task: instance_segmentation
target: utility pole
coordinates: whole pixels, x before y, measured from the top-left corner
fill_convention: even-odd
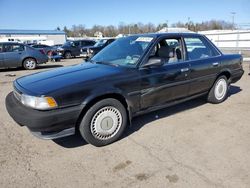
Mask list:
[[[190,17],[188,17],[188,30],[190,30]]]
[[[168,20],[166,20],[166,32],[168,32]]]
[[[232,18],[232,30],[234,30],[234,28],[235,22],[234,24],[235,20],[234,22],[236,12],[231,12]]]

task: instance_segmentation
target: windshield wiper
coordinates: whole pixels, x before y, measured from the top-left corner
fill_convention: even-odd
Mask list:
[[[109,65],[117,67],[120,66],[118,64],[114,64],[109,62],[100,61],[96,61],[96,62],[92,60],[90,60],[90,62],[96,64],[100,64]]]

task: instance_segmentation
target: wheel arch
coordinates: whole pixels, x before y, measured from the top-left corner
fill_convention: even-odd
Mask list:
[[[66,49],[63,54],[65,57],[65,55],[68,51],[72,56],[72,51],[68,49]]]
[[[84,106],[84,107],[81,112],[78,118],[76,125],[76,127],[80,127],[79,126],[83,117],[88,110],[95,104],[100,101],[104,99],[111,98],[118,100],[125,108],[127,113],[127,117],[129,121],[130,125],[131,123],[132,116],[131,113],[131,109],[129,103],[126,99],[121,93],[113,92],[111,93],[107,93],[92,97],[88,99],[83,102]]]
[[[224,76],[222,75],[226,76],[230,84],[231,80],[231,75],[232,75],[230,70],[228,69],[224,69],[222,70],[221,70],[219,74],[217,76],[214,82],[221,76]]]

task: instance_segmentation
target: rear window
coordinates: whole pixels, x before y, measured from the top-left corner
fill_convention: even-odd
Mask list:
[[[186,44],[188,59],[190,60],[194,60],[207,58],[219,55],[218,53],[206,40],[199,37],[187,37],[189,38],[184,38]]]

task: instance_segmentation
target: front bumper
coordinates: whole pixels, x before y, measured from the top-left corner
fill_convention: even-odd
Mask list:
[[[65,56],[64,55],[65,52],[62,50],[58,51],[57,50],[57,54],[61,56]]]
[[[27,126],[30,131],[37,136],[40,137],[44,136],[48,139],[54,139],[54,135],[58,135],[62,138],[64,132],[66,136],[74,134],[74,130],[82,109],[83,108],[81,105],[77,106],[51,110],[43,111],[36,110],[25,106],[17,100],[11,91],[6,98],[6,108],[11,117],[21,126]],[[51,138],[48,137],[49,134]],[[68,131],[64,131],[68,129]]]

